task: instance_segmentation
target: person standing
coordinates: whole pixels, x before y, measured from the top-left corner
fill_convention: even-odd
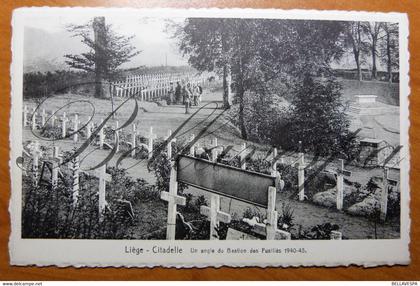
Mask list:
[[[192,97],[192,93],[190,85],[188,82],[184,89],[185,90],[184,94],[185,114],[189,114],[190,113],[189,110],[191,106]]]
[[[174,89],[173,82],[170,82],[170,87],[169,85],[168,93],[167,104],[170,105],[175,103],[174,96],[175,91]]]
[[[181,96],[182,88],[179,81],[177,81],[177,84],[175,90],[175,96],[176,104],[179,104],[181,101]]]

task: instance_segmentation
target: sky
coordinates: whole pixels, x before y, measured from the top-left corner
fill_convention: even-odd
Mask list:
[[[86,51],[86,47],[80,42],[80,38],[74,37],[66,30],[66,26],[70,24],[83,24],[89,22],[93,17],[82,15],[76,17],[62,15],[58,16],[42,16],[33,15],[25,22],[24,49],[24,64],[26,69],[34,69],[38,66],[41,70],[52,69],[57,66],[65,68],[63,55],[68,54],[77,54],[81,52]],[[119,16],[113,15],[105,16],[107,24],[112,24],[114,31],[120,34],[128,36],[133,35],[132,43],[141,53],[122,66],[124,68],[143,66],[154,66],[165,65],[167,60],[168,66],[178,66],[187,65],[187,59],[182,57],[178,50],[175,40],[171,38],[165,31],[165,25],[167,20],[160,18],[129,17],[119,14]],[[170,19],[180,23],[184,18]]]

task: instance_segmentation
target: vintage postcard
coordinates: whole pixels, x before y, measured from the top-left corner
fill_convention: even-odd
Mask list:
[[[409,215],[409,79],[408,20],[406,14],[302,10],[208,9],[43,8],[20,8],[13,13],[10,161],[12,192],[10,207],[12,229],[9,245],[11,265],[164,267],[281,266],[393,265],[409,263],[410,220]]]

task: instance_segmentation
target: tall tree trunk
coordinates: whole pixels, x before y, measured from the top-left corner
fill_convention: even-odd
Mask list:
[[[223,105],[224,109],[229,109],[230,107],[231,97],[231,78],[230,67],[227,65],[226,64],[223,68]]]
[[[236,84],[236,95],[239,101],[239,126],[241,133],[242,138],[246,140],[248,139],[247,128],[246,130],[245,119],[245,107],[244,96],[245,92],[243,82],[243,76],[242,61],[240,57],[239,61],[238,70],[238,76]]]
[[[390,83],[392,83],[392,67],[391,44],[391,40],[389,31],[387,31],[387,63],[388,81]]]
[[[102,98],[104,97],[103,81],[104,81],[106,66],[106,61],[104,53],[105,48],[106,44],[106,34],[105,21],[105,17],[95,17],[93,23],[94,36],[95,44],[95,97]]]
[[[355,51],[354,52],[354,56],[357,69],[357,76],[359,81],[362,81],[362,72],[360,62],[359,56],[359,52]]]
[[[372,40],[372,50],[371,48],[372,56],[372,77],[373,79],[377,79],[377,74],[376,57],[376,40]]]

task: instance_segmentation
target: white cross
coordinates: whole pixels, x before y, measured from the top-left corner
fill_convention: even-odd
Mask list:
[[[267,224],[261,223],[257,223],[253,226],[253,230],[257,233],[262,235],[266,235],[267,240],[291,240],[291,235],[289,232],[278,229],[277,228],[278,213],[275,211],[276,199],[276,187],[268,187],[268,194],[267,217]]]
[[[194,140],[195,139],[195,135],[193,134],[191,134],[190,139],[189,141],[191,145],[190,148],[189,152],[190,156],[194,156],[195,154],[195,144],[192,144],[192,143]]]
[[[54,113],[51,117],[51,125],[54,129],[55,126],[56,116]]]
[[[36,128],[36,118],[38,114],[36,111],[36,109],[34,106],[32,113],[32,130],[35,130]]]
[[[132,125],[132,138],[131,149],[132,147],[131,156],[134,158],[135,157],[136,149],[135,150],[136,146],[136,138],[137,134],[136,125],[134,122]]]
[[[171,140],[168,139],[172,136],[172,131],[170,130],[168,130],[168,134],[166,138],[166,140],[169,140],[167,143],[167,153],[168,159],[171,159],[172,157],[172,145],[173,141],[174,143],[176,142],[176,138],[172,138]]]
[[[79,193],[79,170],[80,172],[79,163],[79,156],[73,157],[71,169],[73,173],[73,185],[72,189],[73,205],[76,205],[78,199]]]
[[[25,105],[23,111],[23,125],[25,128],[28,124],[27,116],[28,114],[28,109],[27,105]]]
[[[91,136],[92,134],[92,126],[93,124],[91,120],[86,126],[86,136],[88,140]]]
[[[37,141],[35,141],[33,150],[32,151],[33,165],[32,169],[34,174],[36,184],[37,184],[38,178],[38,177],[39,159],[42,153],[40,149],[39,142]]]
[[[381,193],[380,202],[380,218],[383,223],[386,219],[387,213],[388,201],[389,185],[393,186],[394,187],[398,185],[398,181],[389,178],[389,170],[386,166],[384,169],[383,176],[383,188]]]
[[[336,185],[337,191],[337,199],[336,206],[338,210],[341,210],[343,208],[344,190],[344,176],[351,176],[351,172],[344,169],[344,160],[342,159],[340,159],[340,166],[337,170],[337,181]]]
[[[201,214],[207,217],[210,222],[210,240],[218,240],[219,238],[218,233],[219,227],[219,223],[221,222],[226,223],[230,223],[231,219],[231,215],[220,210],[220,196],[212,193],[210,203],[210,207],[205,206],[201,206],[200,209],[200,214]]]
[[[61,118],[62,124],[62,138],[65,138],[66,136],[66,123],[68,120],[68,118],[66,116],[66,112],[63,112],[63,114]]]
[[[45,127],[44,126],[46,122],[46,118],[47,114],[46,115],[45,109],[43,109],[41,115],[41,127]]]
[[[78,115],[76,112],[74,115],[74,123],[73,121],[74,125],[73,132],[75,132],[73,136],[73,140],[76,144],[78,140],[78,132],[80,120],[79,121]]]
[[[116,152],[119,152],[119,134],[120,130],[118,130],[119,126],[119,124],[118,119],[115,123],[115,140],[116,148]]]
[[[168,240],[174,240],[175,238],[177,205],[185,205],[186,201],[185,197],[180,196],[177,194],[178,188],[177,177],[177,173],[175,169],[175,163],[171,160],[171,169],[169,187],[169,192],[164,192],[166,191],[161,192],[161,199],[167,201],[168,203],[167,229],[166,238]]]
[[[104,166],[99,167],[97,171],[96,172],[96,176],[98,176],[99,180],[99,212],[101,215],[106,206],[107,205],[106,200],[106,182],[111,182],[111,175],[107,173],[106,172],[106,165],[102,165]]]
[[[99,148],[102,149],[103,149],[104,140],[105,138],[104,131],[103,129],[107,126],[103,126],[99,131]],[[100,125],[102,125],[103,121],[103,119],[101,119]]]
[[[306,167],[305,163],[304,154],[301,150],[302,150],[302,143],[303,142],[299,141],[299,152],[298,157],[299,155],[298,164],[298,179],[299,197],[299,201],[303,201],[305,198],[304,188],[305,178],[305,167]]]
[[[52,157],[48,160],[52,163],[51,176],[51,180],[52,190],[53,190],[57,187],[58,181],[59,166],[60,160],[59,158]]]
[[[243,143],[241,147],[240,156],[240,165],[241,169],[245,170],[246,168],[246,163],[245,159],[247,154],[246,153],[246,147],[247,149],[246,143]]]
[[[147,137],[148,141],[148,158],[150,159],[152,157],[153,153],[153,140],[157,138],[157,135],[153,133],[153,127],[150,127],[150,129],[149,133]]]

